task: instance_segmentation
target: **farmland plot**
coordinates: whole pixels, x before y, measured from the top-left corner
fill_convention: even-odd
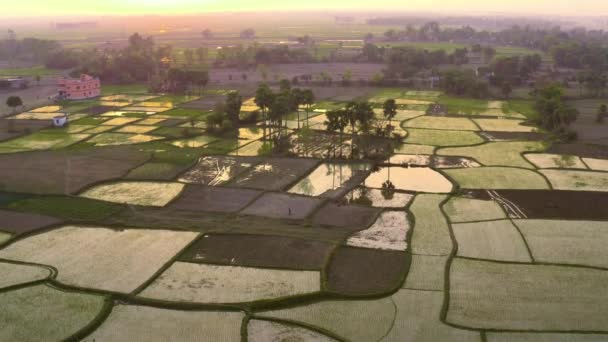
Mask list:
[[[525,242],[518,231],[509,220],[501,220],[499,221],[493,221],[453,224],[452,227],[455,237],[458,243],[458,256],[482,259],[519,262],[532,262],[532,260],[526,246]]]
[[[416,255],[412,255],[412,263],[405,282],[402,288],[416,290],[443,291],[445,286],[445,269],[448,257],[444,256]]]
[[[586,165],[582,162],[580,158],[576,156],[567,155],[545,154],[540,153],[538,154],[525,154],[524,157],[538,168],[551,168],[574,169],[587,169]]]
[[[251,188],[265,190],[280,190],[294,182],[318,164],[317,160],[286,158],[270,158],[255,166],[251,169],[240,175],[233,181],[229,184],[233,186]]]
[[[0,262],[0,273],[2,276],[0,279],[0,290],[5,288],[48,278],[51,274],[50,269],[38,266],[25,265],[12,263]]]
[[[474,132],[466,131],[456,131],[432,129],[424,129],[408,128],[407,130],[409,134],[405,140],[406,143],[437,146],[462,146],[479,144],[484,142],[483,138]]]
[[[478,131],[479,129],[474,122],[467,118],[442,117],[432,116],[421,116],[405,122],[402,126],[405,128],[412,128],[433,129],[444,130],[467,131]]]
[[[541,170],[540,172],[548,178],[554,189],[563,190],[595,191],[608,192],[608,173],[604,172],[582,171],[556,170]]]
[[[362,163],[349,164],[343,163],[323,163],[317,167],[314,171],[302,179],[287,191],[291,193],[312,196],[321,196],[325,194],[331,194],[341,190],[343,186],[348,185],[353,178],[359,175],[364,175],[366,171],[370,169],[371,165]]]
[[[175,201],[169,205],[169,208],[180,210],[184,210],[198,212],[204,211],[211,212],[218,212],[233,213],[241,210],[252,202],[256,198],[263,193],[257,190],[228,188],[218,187],[210,187],[195,185],[187,185],[185,189]]]
[[[51,149],[58,149],[72,145],[91,136],[88,134],[80,134],[50,133],[38,132],[33,134],[0,143],[0,153],[5,153]]]
[[[301,327],[257,319],[253,319],[249,321],[247,328],[248,335],[248,341],[253,342],[274,342],[297,341],[332,342],[336,340],[317,332]]]
[[[542,176],[535,172],[516,168],[496,167],[482,167],[476,168],[453,169],[445,170],[445,173],[457,182],[462,188],[475,189],[549,189],[547,182]]]
[[[446,319],[450,323],[477,329],[526,330],[577,331],[605,331],[608,324],[608,316],[604,314],[608,309],[608,293],[605,289],[605,285],[608,280],[608,271],[572,267],[523,264],[508,264],[455,258],[452,263],[450,271],[450,301]]]
[[[443,208],[451,221],[456,223],[461,222],[483,221],[503,219],[507,218],[505,213],[500,205],[494,201],[483,200],[460,197],[453,197],[445,204]]]
[[[407,247],[407,235],[410,227],[406,211],[386,211],[381,214],[373,225],[367,229],[356,233],[347,240],[347,245],[357,247],[386,250],[406,251]]]
[[[536,128],[531,126],[527,126],[521,125],[525,122],[523,120],[503,119],[474,119],[475,123],[479,125],[483,131],[509,132],[535,132]]]
[[[155,230],[127,230],[118,231],[102,228],[66,226],[43,234],[32,236],[14,243],[0,251],[0,258],[50,265],[58,269],[57,280],[66,284],[97,289],[127,293],[131,292],[148,279],[165,263],[196,237],[198,233]]]
[[[362,187],[358,187],[345,196],[345,200],[352,204],[365,205],[380,208],[403,208],[414,198],[414,194],[394,192],[388,193],[378,189],[373,189]]]
[[[382,167],[377,171],[372,173],[365,181],[365,185],[372,188],[382,189],[384,185],[389,183],[393,184],[396,190],[436,193],[448,193],[452,191],[453,186],[451,182],[438,172],[426,167],[415,168],[395,167]]]
[[[121,182],[104,185],[99,185],[87,190],[79,195],[83,197],[111,202],[145,206],[164,206],[175,198],[182,190],[185,185],[178,183],[144,182]]]
[[[192,183],[214,186],[225,184],[239,174],[253,166],[261,162],[261,158],[221,156],[210,156],[201,158],[196,166],[195,166],[179,178],[179,182]]]
[[[379,299],[372,300],[324,301],[304,306],[256,313],[256,317],[269,317],[299,322],[332,332],[345,339],[356,342],[378,341],[384,337],[390,330],[396,314],[395,306],[389,296]]]
[[[416,196],[412,204],[410,209],[414,217],[415,223],[412,234],[411,240],[412,248],[411,252],[414,254],[435,255],[442,256],[449,255],[453,249],[448,223],[440,210],[440,204],[448,197],[444,195],[432,195],[427,194]]]
[[[56,224],[61,223],[61,220],[53,217],[27,213],[22,213],[5,210],[0,210],[0,231],[3,231],[15,234],[22,234],[38,230]]]
[[[471,157],[478,161],[485,166],[507,166],[529,168],[533,167],[521,155],[522,152],[542,151],[544,147],[541,143],[535,142],[491,142],[482,145],[467,147],[441,148],[437,152],[438,155],[451,156],[462,156]]]
[[[272,299],[307,294],[320,291],[320,273],[316,271],[300,271],[264,269],[235,266],[224,266],[176,262],[145,289],[140,295],[141,297],[169,301],[203,303],[232,303],[249,302],[266,299]]]
[[[266,193],[259,198],[241,212],[243,214],[268,217],[272,218],[291,219],[304,219],[310,215],[313,211],[323,203],[324,200],[302,196],[279,193]]]
[[[37,285],[7,292],[0,293],[0,327],[0,341],[39,341],[43,340],[54,341],[65,340],[93,321],[100,312],[104,304],[104,297],[97,295],[86,294],[71,292],[66,292],[44,285]]]
[[[535,260],[542,262],[565,264],[574,264],[608,268],[608,252],[605,247],[608,242],[608,222],[590,221],[532,220],[518,220],[513,221],[521,231],[529,245]]]
[[[595,171],[608,171],[608,160],[606,159],[605,159],[584,158],[583,159],[584,163],[591,169]]]
[[[149,307],[129,305],[116,305],[109,317],[89,336],[84,340],[99,341],[119,341],[129,342],[134,340],[159,342],[175,340],[192,342],[199,341],[203,338],[211,341],[228,342],[240,340],[240,327],[244,314],[240,312],[225,312],[183,311],[171,310]]]

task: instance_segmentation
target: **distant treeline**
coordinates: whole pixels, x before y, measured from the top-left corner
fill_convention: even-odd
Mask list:
[[[397,17],[380,17],[367,20],[367,24],[371,25],[392,26],[399,26],[404,27],[408,25],[417,26],[421,26],[431,21],[440,21],[442,25],[451,27],[468,25],[487,30],[495,31],[509,28],[516,25],[527,26],[535,28],[548,29],[556,25],[556,20],[551,21],[535,18],[509,17],[490,17],[468,16],[446,16],[439,19],[422,16],[399,16]],[[557,24],[564,25],[573,25],[574,23],[564,20],[560,20]]]
[[[15,38],[10,38],[8,39],[0,40],[0,59],[5,60],[15,60],[37,62],[44,62],[48,56],[61,49],[61,46],[58,42],[50,40],[44,40],[32,38],[27,38],[19,40]]]

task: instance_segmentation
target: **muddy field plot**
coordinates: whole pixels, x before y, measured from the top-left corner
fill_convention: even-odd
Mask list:
[[[23,192],[40,194],[51,193],[57,194],[74,193],[89,185],[102,181],[121,177],[135,167],[145,162],[149,156],[148,153],[126,148],[101,148],[66,152],[62,151],[36,152],[25,154],[0,156],[0,189],[7,191]]]
[[[608,203],[608,193],[600,192],[569,191],[549,190],[500,190],[496,192],[502,197],[515,204],[528,218],[535,219],[539,219],[543,218],[548,219],[583,220],[601,220],[608,221],[608,210],[606,210],[605,203]]]
[[[197,164],[179,178],[180,182],[206,185],[215,186],[224,184],[228,182],[238,175],[261,162],[262,158],[227,156],[211,156],[201,158]]]
[[[496,167],[482,167],[478,168],[450,169],[444,172],[459,184],[461,188],[470,189],[517,189],[521,190],[532,189],[549,189],[549,186],[545,178],[533,171],[516,168]]]
[[[573,169],[587,169],[587,167],[578,156],[565,155],[547,154],[537,153],[539,154],[525,154],[524,157],[538,168],[550,168]]]
[[[488,131],[479,132],[477,133],[486,138],[488,141],[541,141],[546,139],[546,135],[542,133],[534,132],[506,132]]]
[[[34,214],[26,213],[21,213],[4,210],[0,210],[0,231],[9,232],[13,234],[23,234],[46,228],[47,227],[61,223],[61,220],[53,217]]]
[[[507,218],[503,209],[497,202],[493,201],[460,197],[452,197],[443,207],[443,208],[451,221],[456,223],[461,222],[485,221],[503,219]]]
[[[327,203],[313,215],[312,222],[316,224],[346,228],[353,231],[365,229],[373,223],[381,211],[380,209],[351,205],[341,205],[334,203]]]
[[[226,266],[176,262],[148,286],[140,295],[141,297],[167,301],[203,303],[238,303],[308,294],[320,291],[320,272],[266,269],[235,266]]]
[[[605,247],[608,242],[608,222],[588,221],[531,220],[515,220],[514,222],[521,231],[529,246],[536,261],[559,264],[568,264],[583,265],[608,268],[608,252]]]
[[[240,175],[233,181],[229,183],[229,186],[241,187],[265,190],[274,191],[280,190],[293,183],[307,173],[318,164],[317,160],[308,159],[280,158],[269,158]]]
[[[266,193],[259,198],[241,212],[241,214],[250,215],[261,216],[273,218],[288,219],[304,219],[310,215],[313,211],[323,203],[323,199],[312,198],[303,196],[277,193]]]
[[[508,220],[500,220],[498,221],[492,221],[468,223],[453,224],[452,229],[458,244],[458,256],[480,259],[519,262],[532,262],[532,260],[526,246],[525,242],[515,226]]]
[[[182,210],[200,212],[215,212],[234,213],[240,211],[252,202],[252,201],[263,193],[257,190],[228,188],[216,187],[211,187],[195,185],[187,185],[184,190],[175,201],[168,205],[170,209]]]
[[[374,224],[370,227],[354,234],[347,240],[346,244],[355,247],[375,249],[385,250],[406,251],[408,246],[407,237],[410,225],[406,211],[386,211],[381,213]]]
[[[103,290],[129,293],[147,280],[170,259],[199,234],[191,232],[177,232],[162,230],[136,230],[128,229],[117,231],[105,228],[66,226],[43,234],[32,236],[14,243],[0,251],[0,258],[50,265],[58,269],[57,280],[66,284]]]
[[[130,180],[166,181],[171,181],[184,172],[189,168],[189,165],[184,165],[160,162],[148,162],[130,171],[124,178]]]
[[[90,335],[83,340],[100,341],[110,341],[127,342],[135,340],[156,341],[164,341],[177,340],[191,342],[200,341],[202,336],[213,341],[238,341],[240,337],[240,330],[244,314],[240,312],[196,311],[181,311],[131,305],[118,305],[113,308],[109,317]]]
[[[72,292],[68,292],[45,285],[38,285],[0,293],[0,326],[0,341],[38,341],[42,340],[55,341],[66,340],[95,320],[102,310],[104,305],[104,296]]]
[[[110,202],[144,206],[164,206],[178,196],[184,187],[184,185],[179,183],[147,182],[120,182],[95,186],[87,190],[80,194],[81,197]]]
[[[395,289],[399,288],[407,273],[411,256],[405,252],[389,251],[351,247],[340,247],[334,251],[325,273],[327,290],[334,293],[354,296],[377,295],[390,292]]]
[[[323,268],[335,245],[325,242],[277,236],[238,234],[206,234],[189,247],[180,257],[180,261],[200,263],[206,263],[239,266],[261,267],[308,270],[319,270]]]
[[[605,289],[605,285],[608,280],[608,272],[601,270],[572,267],[519,264],[507,264],[455,258],[450,269],[450,286],[449,309],[447,313],[447,322],[470,328],[481,329],[520,330],[581,331],[605,331],[608,324],[608,315],[603,314],[608,311],[608,293]]]

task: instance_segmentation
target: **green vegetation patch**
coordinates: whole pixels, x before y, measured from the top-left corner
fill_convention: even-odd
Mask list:
[[[543,176],[533,171],[515,168],[497,167],[482,167],[478,168],[451,169],[443,171],[459,184],[461,188],[474,189],[549,189],[549,185]]]
[[[509,220],[499,220],[495,221],[477,222],[453,224],[452,229],[458,244],[458,256],[480,259],[520,262],[532,262],[531,258],[525,243],[517,229]]]
[[[102,310],[104,305],[104,297],[97,295],[86,294],[71,292],[66,292],[44,285],[39,285],[6,292],[0,293],[0,327],[0,341],[39,341],[43,340],[54,341],[65,340],[92,322]]]
[[[117,213],[124,208],[116,204],[100,201],[90,199],[66,196],[40,196],[23,200],[13,203],[8,207],[14,210],[57,217],[67,220],[86,221],[96,221]]]
[[[485,166],[507,166],[529,168],[533,166],[525,160],[520,154],[524,152],[535,152],[544,150],[545,146],[539,142],[490,142],[482,145],[466,147],[444,148],[438,150],[436,154],[447,156],[461,156],[473,158]]]
[[[479,144],[484,142],[484,139],[474,132],[466,131],[434,130],[436,129],[425,129],[407,128],[408,135],[405,141],[407,143],[438,146],[462,146]]]
[[[605,247],[608,243],[608,222],[590,221],[532,220],[518,220],[513,221],[521,231],[529,245],[535,260],[548,263],[571,264],[585,265],[608,268],[608,251]]]
[[[9,153],[35,150],[58,149],[69,146],[90,137],[90,134],[76,134],[54,133],[48,133],[38,132],[31,135],[26,136],[0,143],[0,153]]]
[[[410,208],[413,215],[415,223],[411,239],[411,252],[414,254],[445,256],[450,254],[453,247],[448,224],[440,209],[440,204],[448,197],[445,195],[439,195],[424,194],[416,196]]]
[[[349,341],[360,342],[377,341],[383,338],[391,329],[396,313],[395,305],[389,296],[382,299],[350,301],[343,300],[331,301],[325,301],[304,306],[278,310],[255,313],[255,317],[268,317],[298,322],[315,327],[324,331],[329,331]]]
[[[503,219],[507,218],[505,213],[501,206],[494,201],[488,200],[483,200],[460,197],[452,197],[443,207],[451,222],[466,222],[492,220]]]
[[[540,172],[548,178],[554,189],[561,190],[595,191],[599,191],[604,192],[608,191],[608,175],[604,172],[582,171],[558,170],[540,170]]]
[[[412,262],[405,282],[403,288],[418,290],[439,291],[443,291],[445,286],[445,270],[448,257],[444,256],[416,255],[412,255]]]
[[[559,266],[498,263],[455,258],[450,267],[450,291],[448,311],[446,319],[449,323],[476,329],[573,331],[604,331],[608,323],[608,298],[608,293],[605,289],[605,285],[608,281],[608,272],[600,270]]]
[[[0,231],[0,245],[9,240],[13,237],[12,236],[11,234]],[[2,287],[1,285],[0,287]]]
[[[401,125],[405,128],[411,127],[412,128],[420,128],[444,130],[475,131],[478,131],[479,129],[471,119],[467,118],[442,117],[440,116],[430,116],[426,115],[424,116],[420,116],[405,122]]]
[[[469,342],[479,341],[479,333],[475,331],[460,329],[449,326],[440,321],[444,298],[444,293],[436,291],[426,291],[400,290],[391,297],[396,307],[396,315],[392,329],[382,341],[418,341],[425,342],[446,341]],[[441,271],[443,276],[445,271]]]
[[[301,295],[319,292],[321,279],[320,272],[316,271],[300,271],[267,269],[233,266],[226,266],[176,262],[163,273],[140,294],[141,297],[167,301],[205,303],[230,303],[251,302],[266,299],[270,299]]]
[[[181,311],[131,305],[116,305],[107,319],[89,336],[84,340],[99,341],[121,341],[126,342],[135,340],[148,341],[169,341],[174,340],[194,342],[203,338],[212,341],[239,341],[242,321],[244,316],[242,312],[196,311]]]
[[[537,167],[540,168],[552,168],[575,169],[587,169],[586,165],[583,163],[579,157],[570,155],[566,155],[546,154],[539,153],[537,154],[524,154],[525,158]]]
[[[434,154],[435,146],[424,145],[408,144],[404,144],[394,150],[394,152],[399,154],[418,155],[430,155]]]
[[[166,116],[184,118],[193,118],[199,120],[203,119],[211,113],[210,111],[206,111],[202,110],[186,108],[175,108],[170,110],[162,112],[162,116]]]
[[[51,271],[47,268],[36,266],[0,262],[0,274],[2,274],[2,278],[0,278],[0,289],[6,288],[8,287],[27,283],[48,278],[51,274]]]
[[[538,113],[534,108],[534,101],[530,100],[508,100],[503,107],[503,111],[506,113],[516,112],[515,113],[521,114],[530,120],[536,119],[538,117]]]
[[[167,181],[172,180],[178,176],[181,172],[185,171],[185,167],[181,165],[169,163],[159,162],[148,162],[141,166],[134,169],[125,177],[126,179],[141,180],[162,180]]]
[[[161,137],[157,136],[142,134],[114,133],[101,133],[88,140],[87,142],[96,144],[94,146],[106,146],[127,145],[144,143],[156,140],[164,139]]]
[[[46,68],[45,66],[34,66],[27,68],[0,68],[0,76],[29,76],[33,77],[37,76],[44,76],[53,75],[57,74],[61,72],[60,70]]]
[[[101,90],[101,95],[127,94],[148,94],[148,87],[144,84],[132,84],[130,85],[102,85]]]

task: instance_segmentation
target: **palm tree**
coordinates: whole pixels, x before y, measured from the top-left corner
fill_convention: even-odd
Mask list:
[[[313,105],[315,101],[315,97],[313,91],[310,89],[306,89],[301,92],[302,97],[302,104],[306,105],[306,126],[310,125],[309,124],[308,119],[309,121],[309,114],[311,106]]]
[[[348,126],[349,122],[348,114],[346,110],[341,109],[337,110],[333,110],[326,113],[327,119],[325,123],[327,127],[326,129],[331,132],[336,131],[336,130],[340,132],[340,158],[343,155],[342,150],[342,140],[344,129]]]
[[[261,109],[262,113],[263,125],[263,139],[267,138],[266,137],[265,129],[267,117],[266,119],[266,111],[272,104],[274,99],[274,95],[271,89],[265,84],[263,84],[258,87],[254,100],[257,106]]]

